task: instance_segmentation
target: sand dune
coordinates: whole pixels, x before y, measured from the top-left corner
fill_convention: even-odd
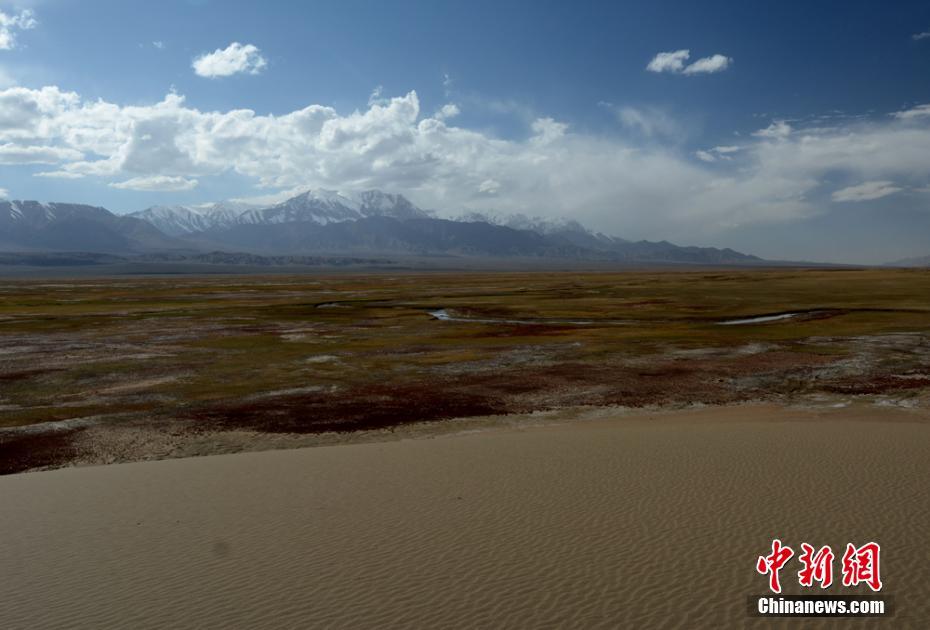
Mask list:
[[[4,628],[327,627],[348,628],[799,627],[797,622],[754,619],[746,615],[746,596],[765,593],[766,579],[753,571],[755,559],[776,536],[796,546],[806,540],[839,548],[849,541],[879,540],[883,547],[884,592],[895,596],[897,612],[885,627],[925,627],[930,614],[929,534],[930,427],[924,412],[873,409],[812,411],[747,406],[679,413],[649,414],[523,429],[509,428],[434,438],[50,471],[0,478],[0,617]],[[816,624],[837,627],[829,618]]]

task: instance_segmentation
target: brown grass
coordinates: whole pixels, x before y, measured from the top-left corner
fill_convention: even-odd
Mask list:
[[[0,282],[0,428],[97,415],[157,431],[176,422],[201,432],[246,428],[275,433],[367,430],[455,417],[530,411],[577,405],[680,405],[762,399],[795,400],[810,396],[916,396],[930,387],[930,272],[915,270],[782,270],[589,273],[499,273],[137,278],[47,282]],[[719,326],[720,321],[786,312],[804,314],[794,319],[753,325]],[[521,323],[438,321],[428,314],[439,307],[473,319],[526,320]],[[106,431],[104,426],[88,428],[86,436]],[[274,394],[311,388],[318,393]],[[92,448],[95,439],[81,439],[82,448]],[[321,354],[335,359],[315,363]]]

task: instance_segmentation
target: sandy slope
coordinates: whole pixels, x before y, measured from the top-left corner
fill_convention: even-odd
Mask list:
[[[895,596],[898,612],[884,627],[925,627],[930,616],[930,425],[920,413],[851,409],[817,413],[768,407],[738,407],[584,422],[522,430],[503,429],[446,437],[50,471],[0,478],[0,619],[4,628],[325,627],[367,628],[476,627],[801,627],[798,623],[753,619],[746,616],[746,595],[764,593],[766,581],[752,567],[776,535],[797,548],[802,540],[842,548],[846,541],[882,543],[885,592]]]

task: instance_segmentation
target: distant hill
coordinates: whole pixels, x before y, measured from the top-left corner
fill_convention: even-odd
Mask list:
[[[0,201],[0,249],[11,251],[76,251],[118,253],[171,250],[184,247],[184,244],[166,235],[149,223],[138,218],[116,215],[101,207],[64,203],[41,203],[34,201]]]
[[[930,255],[904,259],[884,264],[887,266],[906,267],[930,267]]]
[[[592,237],[584,233],[567,233],[545,234],[481,222],[465,222],[431,218],[399,220],[388,217],[370,217],[361,219],[323,224],[312,222],[294,222],[275,224],[238,225],[203,232],[189,237],[201,247],[236,249],[261,252],[310,252],[366,254],[444,255],[506,257],[510,256],[559,258],[627,262],[663,262],[705,264],[749,264],[761,262],[759,258],[728,249],[681,247],[665,242],[631,242]]]
[[[260,267],[301,266],[325,266],[329,267],[356,266],[389,266],[393,261],[373,258],[311,256],[263,256],[254,254],[214,251],[215,252],[169,253],[156,253],[132,255],[122,255],[81,252],[22,252],[8,253],[0,252],[0,266],[47,267],[80,267],[117,264],[174,263],[193,265],[214,265]]]
[[[501,216],[471,213],[453,220],[436,218],[432,212],[421,209],[401,195],[372,190],[349,196],[326,190],[310,190],[268,207],[229,202],[203,206],[159,206],[121,217],[101,207],[63,203],[42,204],[34,201],[0,202],[0,250],[16,252],[45,251],[132,254],[227,252],[245,252],[223,256],[346,256],[367,258],[384,255],[543,258],[631,263],[716,264],[753,264],[763,262],[760,258],[728,249],[681,246],[667,242],[631,241],[590,231],[576,221],[543,219],[520,214]]]
[[[324,224],[358,220],[367,217],[384,216],[402,220],[429,217],[429,213],[418,208],[403,196],[385,193],[375,190],[365,191],[350,198],[333,191],[319,189],[307,191],[277,204],[264,207],[256,205],[233,202],[223,202],[204,207],[186,206],[154,207],[128,215],[147,221],[166,234],[180,236],[211,230],[230,228],[237,225],[264,225],[296,222]]]

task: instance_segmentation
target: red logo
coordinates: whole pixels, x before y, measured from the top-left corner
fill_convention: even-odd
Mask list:
[[[761,574],[769,574],[770,589],[775,593],[781,593],[781,588],[779,577],[779,571],[790,558],[794,555],[794,551],[789,547],[782,545],[780,540],[774,539],[772,543],[772,552],[767,556],[759,556],[756,567],[757,571]]]
[[[877,593],[882,587],[880,572],[880,545],[874,542],[870,542],[858,547],[849,542],[842,558],[842,582],[844,586],[851,587],[864,583]],[[799,585],[810,589],[818,581],[821,588],[826,589],[832,586],[834,554],[830,546],[823,546],[819,549],[805,542],[800,544],[802,552],[798,559],[802,566],[801,570],[797,572]],[[792,548],[784,544],[778,539],[773,539],[771,551],[768,555],[758,557],[756,567],[758,573],[769,576],[769,588],[774,593],[782,593],[779,572],[795,554]]]
[[[882,585],[879,568],[880,560],[880,546],[873,541],[857,548],[851,543],[847,543],[847,548],[842,559],[843,582],[844,586],[855,586],[862,582],[866,583],[874,592],[881,591]]]

